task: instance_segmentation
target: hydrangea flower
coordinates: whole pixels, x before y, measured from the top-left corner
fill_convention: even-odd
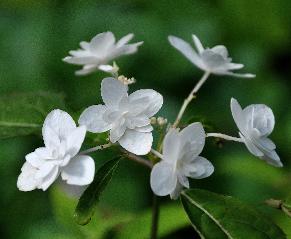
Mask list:
[[[225,46],[221,45],[214,46],[213,48],[207,48],[205,49],[200,41],[197,36],[193,35],[192,36],[197,51],[194,50],[190,44],[183,40],[177,37],[173,36],[168,37],[170,44],[179,51],[191,62],[199,68],[206,72],[209,72],[218,75],[228,75],[237,77],[241,77],[250,78],[255,77],[255,75],[247,73],[248,74],[242,74],[234,73],[231,71],[243,68],[245,66],[242,64],[232,63],[232,58],[228,57],[228,52]]]
[[[85,138],[86,131],[86,127],[84,126],[77,127],[74,121],[68,113],[60,110],[54,110],[48,114],[43,124],[42,133],[45,146],[38,148],[33,152],[25,156],[26,161],[22,167],[20,176],[18,177],[17,186],[21,191],[30,191],[36,189],[41,189],[45,191],[59,176],[68,184],[81,186],[90,184],[93,180],[94,176],[95,168],[94,160],[90,157],[85,155],[77,155]]]
[[[81,115],[79,121],[79,125],[86,125],[88,132],[99,133],[110,130],[110,141],[114,143],[118,142],[123,148],[137,155],[145,155],[150,151],[153,139],[152,132],[153,128],[150,123],[150,118],[158,112],[162,106],[163,102],[163,97],[156,91],[149,89],[138,90],[129,95],[127,94],[128,86],[113,78],[106,78],[102,80],[101,87],[101,95],[105,105],[94,105],[87,108]]]
[[[211,175],[214,171],[213,165],[206,159],[198,155],[202,152],[205,142],[205,133],[201,123],[193,123],[182,130],[180,133],[178,129],[170,129],[166,135],[163,144],[163,151],[162,160],[153,167],[150,180],[151,187],[154,193],[159,196],[167,196],[169,193],[172,199],[177,199],[183,187],[189,188],[189,181],[187,177],[198,179],[205,178]]]
[[[132,54],[136,52],[138,48],[143,42],[128,44],[129,41],[133,38],[134,34],[129,34],[123,37],[116,43],[115,37],[112,32],[105,32],[97,35],[89,42],[82,41],[80,44],[81,49],[70,51],[70,56],[66,57],[62,60],[70,64],[83,65],[83,69],[76,71],[76,75],[86,75],[98,70],[113,73],[119,69],[115,67],[108,64],[111,61],[123,55]]]
[[[231,101],[231,109],[232,115],[236,124],[240,131],[239,134],[249,151],[254,155],[264,160],[268,163],[274,166],[278,167],[282,167],[283,165],[280,160],[280,159],[275,150],[276,146],[268,137],[274,129],[275,121],[274,116],[272,110],[268,106],[261,104],[253,104],[248,106],[243,110],[237,100],[232,98]]]

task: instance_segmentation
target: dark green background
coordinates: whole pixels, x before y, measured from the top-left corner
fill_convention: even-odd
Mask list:
[[[291,0],[232,0],[160,1],[156,0],[120,1],[80,1],[76,0],[60,1],[7,0],[0,3],[0,95],[16,92],[33,92],[39,90],[64,93],[68,107],[73,111],[78,112],[89,105],[100,102],[100,81],[106,74],[98,73],[83,77],[75,77],[74,72],[78,67],[63,63],[61,59],[66,56],[69,50],[78,48],[78,43],[83,40],[89,40],[98,33],[110,30],[119,38],[128,33],[135,33],[134,41],[144,41],[137,54],[116,60],[123,75],[137,78],[137,84],[130,89],[152,88],[162,93],[164,97],[164,105],[159,114],[172,122],[184,98],[203,73],[189,62],[168,43],[167,36],[172,34],[190,41],[192,32],[196,34],[206,46],[221,44],[226,45],[234,62],[246,64],[243,72],[256,73],[256,79],[243,79],[211,76],[199,93],[197,100],[190,105],[185,118],[193,116],[202,117],[214,125],[216,131],[236,136],[237,130],[230,113],[229,103],[231,97],[236,97],[243,107],[253,103],[265,103],[273,109],[276,119],[276,127],[271,137],[276,143],[279,154],[285,167],[281,169],[276,169],[253,157],[243,145],[230,142],[226,142],[222,148],[217,147],[213,140],[209,140],[202,154],[214,163],[216,170],[212,177],[199,181],[194,181],[192,186],[204,188],[217,192],[235,196],[254,205],[269,215],[291,237],[291,219],[277,211],[265,208],[261,202],[271,197],[285,198],[291,190],[290,156],[291,136],[290,76],[291,58],[290,42],[291,36]],[[25,155],[41,144],[41,138],[33,137],[22,137],[0,141],[0,173],[1,177],[0,198],[0,238],[105,238],[99,236],[103,220],[99,221],[91,233],[77,235],[74,231],[79,229],[73,222],[72,209],[62,212],[71,201],[53,187],[46,192],[37,191],[26,193],[17,191],[16,183]],[[139,211],[148,210],[151,202],[151,192],[149,186],[149,171],[130,162],[122,162],[115,179],[111,183],[101,200],[101,208],[105,207],[128,212],[132,218]],[[95,158],[98,165],[111,157],[110,153],[96,154]],[[168,220],[180,220],[178,216],[172,213]],[[194,233],[191,229],[182,230],[183,235]],[[143,230],[148,230],[150,225],[146,224],[141,226]],[[112,234],[106,232],[107,238],[112,238]]]

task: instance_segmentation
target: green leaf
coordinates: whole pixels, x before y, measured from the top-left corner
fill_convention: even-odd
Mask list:
[[[74,210],[76,205],[78,201],[77,198],[67,195],[61,185],[53,187],[50,191],[50,197],[52,204],[52,211],[54,215],[56,223],[67,231],[67,235],[69,235],[71,239],[88,239],[105,238],[108,232],[109,232],[118,225],[125,223],[132,220],[133,216],[131,213],[123,211],[106,206],[102,205],[103,206],[98,205],[95,214],[92,219],[91,223],[86,226],[87,227],[80,226],[74,222],[73,217]]]
[[[5,138],[27,135],[35,133],[40,132],[43,122],[47,114],[52,110],[56,108],[64,108],[64,99],[63,95],[59,94],[52,93],[38,92],[39,93],[17,94],[12,94],[0,97],[0,139]]]
[[[286,237],[282,230],[268,218],[251,207],[232,197],[221,195],[207,191],[198,189],[189,189],[181,193],[181,199],[185,210],[194,228],[201,236],[201,238],[214,239],[222,239],[226,238],[231,239],[244,239],[248,238],[265,239],[277,239],[286,238]]]
[[[95,210],[101,194],[107,185],[110,181],[119,163],[120,159],[120,157],[118,157],[107,162],[99,169],[95,175],[94,180],[86,190],[80,198],[77,206],[75,211],[75,215],[74,216],[77,223],[81,225],[85,225],[89,223],[93,214]]]
[[[189,226],[189,222],[187,217],[184,212],[182,206],[177,203],[170,203],[172,204],[162,205],[161,204],[160,209],[158,227],[158,238],[161,238],[170,234],[182,228]],[[114,239],[128,239],[145,238],[149,238],[150,235],[152,215],[152,209],[144,211],[138,214],[131,220],[126,223],[124,223],[119,227],[115,228],[115,234]]]

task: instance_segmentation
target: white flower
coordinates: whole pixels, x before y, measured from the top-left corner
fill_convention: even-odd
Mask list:
[[[229,58],[227,50],[225,46],[221,45],[214,46],[213,48],[204,48],[199,39],[194,35],[192,35],[194,43],[197,49],[197,53],[190,44],[179,38],[174,36],[170,36],[168,37],[170,44],[183,54],[183,55],[195,65],[204,71],[212,73],[218,75],[228,75],[238,77],[242,77],[251,78],[256,76],[252,74],[242,74],[234,73],[231,71],[243,68],[245,66],[242,64],[232,63],[232,58]]]
[[[201,123],[194,123],[185,128],[180,133],[178,129],[171,129],[165,137],[163,144],[163,155],[162,160],[153,167],[150,180],[151,188],[156,195],[163,196],[170,194],[172,199],[177,199],[183,187],[189,188],[189,182],[187,177],[198,179],[204,178],[209,176],[213,173],[214,169],[213,165],[206,159],[198,155],[202,152],[205,142],[205,133]]]
[[[75,50],[69,52],[71,56],[68,56],[63,59],[65,62],[78,65],[83,65],[83,69],[76,71],[76,75],[86,75],[98,70],[100,70],[111,73],[115,73],[118,71],[118,67],[109,65],[108,63],[113,60],[123,55],[132,54],[136,52],[138,48],[143,42],[140,42],[132,44],[127,43],[133,38],[134,34],[129,34],[123,37],[117,42],[115,42],[115,38],[112,32],[105,32],[97,35],[89,42],[83,41],[80,43],[81,49]]]
[[[36,189],[46,190],[59,176],[68,184],[81,186],[90,184],[93,180],[94,176],[95,168],[94,160],[90,157],[85,155],[77,155],[85,138],[86,130],[85,126],[76,127],[76,124],[69,114],[60,110],[54,110],[48,114],[43,124],[42,133],[45,147],[41,147],[26,156],[26,161],[23,166],[17,182],[17,187],[22,191],[30,191]]]
[[[275,150],[276,148],[275,144],[267,137],[270,135],[273,130],[275,123],[274,116],[272,110],[268,106],[261,104],[256,104],[250,105],[243,110],[239,104],[236,99],[231,98],[231,109],[232,115],[236,124],[240,131],[239,134],[249,151],[254,155],[264,160],[268,163],[274,166],[278,167],[282,167],[283,165],[280,160],[280,159]]]
[[[86,125],[88,132],[98,133],[110,130],[110,140],[113,144],[118,141],[121,146],[127,150],[137,155],[145,155],[150,151],[153,139],[151,132],[153,128],[150,123],[150,118],[158,112],[162,106],[163,102],[163,97],[155,91],[150,89],[144,89],[136,91],[129,95],[127,94],[128,86],[113,78],[106,78],[102,80],[101,87],[101,94],[105,105],[94,105],[87,108],[81,115],[79,121],[79,125]]]

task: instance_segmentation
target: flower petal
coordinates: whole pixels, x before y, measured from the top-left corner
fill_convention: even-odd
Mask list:
[[[225,67],[228,69],[226,70],[235,70],[240,69],[244,67],[244,65],[239,63],[227,63]]]
[[[85,125],[88,131],[94,133],[99,133],[108,131],[111,127],[111,124],[105,121],[104,122],[103,116],[107,109],[107,107],[103,105],[94,105],[85,109],[81,115],[78,122],[81,125]]]
[[[143,42],[138,42],[136,43],[124,45],[114,49],[111,54],[110,59],[118,58],[119,57],[123,55],[127,55],[132,54],[136,52],[137,52],[139,46],[143,44]]]
[[[245,118],[248,123],[249,129],[250,130],[254,128],[258,130],[260,132],[261,136],[266,136],[270,135],[274,128],[275,122],[274,114],[273,113],[271,109],[267,106],[263,104],[254,104],[246,107],[243,111]]]
[[[155,194],[159,196],[165,196],[171,193],[175,190],[177,183],[177,178],[174,172],[173,167],[173,166],[165,162],[160,162],[156,164],[155,164],[151,172],[150,183],[152,189]]]
[[[189,188],[190,186],[188,178],[184,175],[180,174],[178,174],[177,177],[179,183],[184,187]]]
[[[81,41],[83,42],[80,42],[81,49],[82,48],[85,50],[89,50],[90,45],[91,44],[85,41]]]
[[[197,122],[191,124],[185,128],[180,132],[180,141],[181,139],[180,149],[183,153],[183,148],[188,146],[190,143],[190,148],[191,154],[198,156],[202,151],[204,147],[205,143],[205,136],[206,138],[205,132],[201,123]]]
[[[121,99],[126,95],[127,95],[128,87],[119,81],[111,77],[110,77],[102,80],[101,87],[101,92],[102,98],[106,106],[111,107],[117,107]]]
[[[134,104],[134,102],[139,102],[142,98],[143,100],[148,102],[143,104],[138,104],[138,105],[142,110],[143,108],[142,114],[146,115],[147,117],[151,117],[157,113],[161,108],[163,104],[163,99],[162,95],[155,91],[151,89],[140,89],[142,90],[138,90],[129,95],[129,101]],[[145,99],[146,97],[147,99],[147,100]]]
[[[76,155],[79,151],[85,138],[86,132],[86,126],[80,126],[75,129],[67,136],[66,143],[66,150],[68,154],[72,157]]]
[[[48,175],[46,175],[43,179],[42,177],[42,182],[36,187],[39,189],[43,189],[41,190],[46,191],[51,184],[56,180],[59,175],[59,168],[56,166],[54,166],[51,170]]]
[[[95,36],[90,42],[90,51],[91,51],[95,54],[100,57],[103,57],[107,55],[109,50],[114,47],[115,42],[115,38],[112,32],[103,32],[105,33],[100,33]]]
[[[30,153],[25,156],[26,161],[30,163],[33,167],[39,167],[46,162],[47,159],[52,159],[51,155],[51,151],[44,147],[40,147],[42,148],[37,148],[34,152]]]
[[[51,174],[52,171],[54,171],[54,168],[57,166],[53,163],[48,161],[49,162],[46,162],[39,167],[37,172],[35,176],[38,179],[44,178]]]
[[[164,160],[172,164],[175,164],[179,156],[180,150],[180,142],[179,131],[176,129],[170,129],[168,133],[166,135],[163,142],[163,160]]]
[[[178,181],[174,190],[170,195],[170,198],[174,200],[177,200],[179,198],[181,191],[182,193],[183,187]]]
[[[122,147],[128,151],[137,155],[145,155],[149,153],[151,149],[153,138],[152,133],[146,133],[140,132],[133,130],[127,129],[122,137],[118,141]]]
[[[88,75],[89,74],[97,70],[98,70],[98,65],[94,65],[96,64],[92,65],[91,64],[89,65],[84,65],[82,69],[75,72],[75,75],[80,76]]]
[[[271,151],[272,150],[276,149],[276,146],[273,141],[268,138],[263,137],[261,138],[257,141],[257,143],[260,147]]]
[[[21,173],[18,178],[17,182],[17,186],[20,191],[31,191],[37,188],[37,187],[41,180],[35,178],[35,174],[37,173],[37,168],[33,167],[29,162],[25,162],[22,167],[21,169]]]
[[[150,120],[147,116],[141,115],[139,117],[135,117],[130,119],[130,123],[129,128],[134,129],[137,127],[142,127],[146,126],[150,124]]]
[[[96,65],[94,64],[98,64],[100,63],[100,59],[99,59],[94,56],[92,56],[88,55],[88,56],[72,56],[74,57],[69,56],[64,58],[63,61],[71,64],[80,65],[92,64]],[[76,52],[72,52],[75,54],[76,54]],[[80,55],[80,53],[78,54]]]
[[[207,71],[214,72],[216,72],[216,70],[221,71],[225,71],[227,70],[225,66],[228,61],[221,55],[216,53],[209,49],[206,49],[201,55],[201,57],[204,63],[207,68]]]
[[[63,169],[61,175],[62,179],[66,181],[68,184],[75,185],[87,185],[91,183],[93,181],[95,172],[95,165],[94,161],[91,157],[84,155],[79,155],[73,158],[72,158],[68,165]]]
[[[247,129],[246,131],[247,125],[243,111],[240,105],[236,99],[232,98],[231,101],[231,110],[232,116],[240,132],[241,131],[245,136],[247,133]]]
[[[249,139],[246,137],[245,137],[240,133],[239,133],[241,138],[243,139],[246,146],[249,151],[254,155],[258,157],[263,157],[264,155],[262,151]]]
[[[88,185],[82,186],[76,185],[72,185],[68,184],[64,181],[59,179],[58,184],[61,188],[69,197],[75,199],[79,199],[84,192],[88,187]]]
[[[213,46],[215,47],[211,48],[211,52],[212,51],[217,54],[221,55],[222,57],[226,59],[228,56],[228,52],[227,48],[223,45],[216,45],[218,46]]]
[[[51,111],[47,116],[44,122],[42,130],[43,137],[46,147],[50,148],[51,146],[54,147],[57,143],[58,145],[60,140],[66,138],[69,133],[76,128],[76,125],[74,121],[70,115],[66,112],[58,109]]]
[[[124,134],[126,130],[126,126],[124,120],[125,119],[120,119],[117,123],[110,131],[110,140],[112,143],[116,143]]]
[[[120,47],[128,43],[134,36],[135,35],[131,33],[129,34],[128,34],[120,39],[116,44],[117,47]]]
[[[253,78],[257,76],[255,74],[245,73],[243,73],[239,74],[241,73],[235,73],[226,71],[226,72],[221,73],[221,75],[225,75],[241,78]],[[218,71],[217,74],[219,74]]]
[[[58,148],[61,142],[59,136],[55,130],[50,127],[52,126],[46,125],[44,124],[42,129],[42,133],[45,146],[50,149],[54,149]]]
[[[98,69],[105,72],[112,73],[113,73],[114,69],[114,67],[110,65],[101,65],[97,67],[99,68]]]
[[[150,125],[142,126],[144,127],[139,127],[135,128],[136,131],[141,132],[149,132],[153,131],[153,129],[152,125],[148,124]]]
[[[281,161],[279,156],[278,155],[275,150],[273,150],[269,152],[265,152],[264,156],[260,158],[264,160],[269,164],[276,167],[283,167],[283,165]]]
[[[171,45],[179,51],[189,60],[195,65],[200,68],[200,69],[205,70],[205,67],[200,57],[194,50],[190,44],[179,38],[174,36],[169,36],[168,39]]]
[[[192,38],[197,49],[199,54],[201,54],[204,50],[204,48],[201,42],[197,36],[193,34],[192,37]]]
[[[204,158],[200,156],[198,156],[192,161],[191,165],[188,165],[189,168],[191,168],[187,176],[188,176],[195,179],[200,179],[208,177],[214,172],[214,168],[211,162]]]

